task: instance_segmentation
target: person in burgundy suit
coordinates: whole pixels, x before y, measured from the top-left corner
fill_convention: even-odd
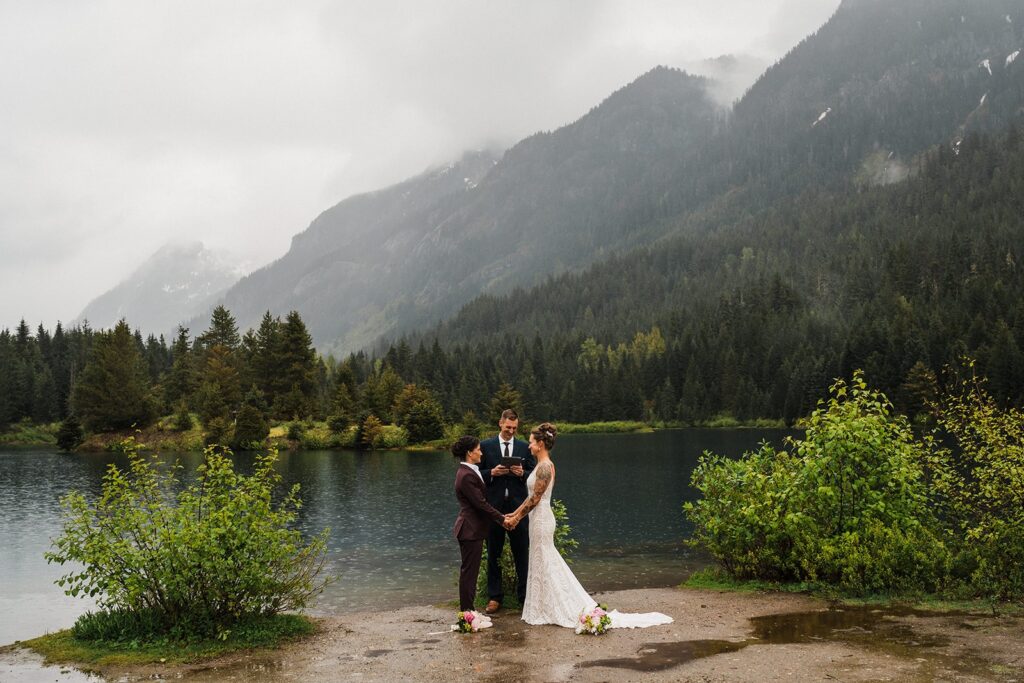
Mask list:
[[[474,610],[474,601],[484,542],[493,522],[502,526],[505,521],[505,516],[486,501],[484,481],[478,467],[482,454],[479,438],[463,435],[451,447],[452,454],[460,461],[455,482],[455,492],[460,508],[454,527],[454,534],[459,543],[461,555],[459,586],[460,610]]]

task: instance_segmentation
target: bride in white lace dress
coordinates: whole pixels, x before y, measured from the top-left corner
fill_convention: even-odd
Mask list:
[[[552,624],[575,629],[582,611],[594,608],[597,604],[578,581],[554,545],[555,519],[550,503],[555,479],[555,466],[550,457],[557,431],[553,424],[543,423],[530,433],[529,448],[538,462],[526,483],[530,496],[516,511],[507,517],[507,524],[515,526],[528,512],[530,537],[528,577],[522,619],[531,625]],[[609,613],[612,628],[636,628],[671,623],[674,619],[661,613],[629,614],[614,610]]]

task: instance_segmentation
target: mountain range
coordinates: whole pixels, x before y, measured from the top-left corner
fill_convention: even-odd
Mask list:
[[[942,146],[956,152],[971,133],[997,133],[1020,119],[1024,100],[1024,60],[1019,60],[1024,12],[1018,0],[844,0],[832,18],[765,72],[733,106],[724,106],[715,81],[666,67],[657,67],[614,93],[576,121],[552,132],[539,132],[503,152],[479,151],[388,188],[347,199],[320,214],[279,260],[239,280],[216,299],[231,310],[243,330],[256,325],[264,312],[300,311],[319,349],[341,354],[436,327],[474,301],[543,286],[563,275],[614,266],[623,254],[684,235],[713,239],[760,211],[791,202],[808,193],[857,193],[878,185],[898,184],[917,173],[926,155]],[[188,326],[201,330],[207,321],[199,312]],[[716,66],[728,71],[728,58]]]

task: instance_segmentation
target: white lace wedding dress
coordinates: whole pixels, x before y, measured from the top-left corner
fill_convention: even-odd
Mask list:
[[[529,530],[530,540],[527,588],[521,618],[530,625],[553,624],[569,628],[575,628],[581,613],[598,605],[581,585],[555,547],[554,543],[555,519],[550,503],[554,483],[553,479],[543,494],[541,501],[529,514]],[[674,620],[670,617],[657,612],[639,614],[614,611],[608,612],[611,619],[611,628],[641,628],[670,623]],[[527,489],[533,492],[536,479],[536,468],[527,480]]]

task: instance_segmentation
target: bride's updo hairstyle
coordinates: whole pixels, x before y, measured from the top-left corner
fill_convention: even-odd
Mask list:
[[[554,445],[557,434],[557,428],[552,423],[544,422],[539,425],[530,432],[536,442],[543,443],[548,451],[552,450]]]
[[[479,439],[473,436],[466,435],[459,438],[451,447],[451,452],[454,457],[461,461],[465,461],[469,452],[473,451],[480,443]]]

